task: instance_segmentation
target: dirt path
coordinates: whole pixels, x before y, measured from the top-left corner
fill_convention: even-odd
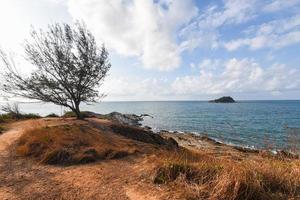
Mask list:
[[[0,135],[0,200],[23,199],[77,199],[134,200],[151,199],[149,200],[164,199],[170,199],[162,197],[161,188],[152,184],[151,175],[143,169],[143,162],[147,161],[146,157],[142,156],[136,157],[129,157],[119,160],[109,160],[90,164],[67,167],[61,167],[41,165],[27,159],[18,158],[14,156],[14,142],[22,135],[23,129],[33,124],[28,122],[20,122],[12,125],[10,130]]]

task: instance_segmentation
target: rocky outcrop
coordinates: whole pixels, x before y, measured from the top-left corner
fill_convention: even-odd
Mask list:
[[[93,117],[95,118],[108,119],[118,123],[133,126],[141,126],[141,123],[139,122],[143,121],[143,118],[146,117],[153,117],[147,114],[138,115],[134,114],[123,114],[118,112],[114,112],[107,114],[100,114],[88,111],[83,111],[85,112],[82,112],[86,118]]]
[[[141,123],[139,122],[143,121],[143,118],[149,116],[147,117],[151,117],[150,115],[146,114],[139,115],[133,114],[124,114],[116,112],[113,112],[103,116],[107,117],[112,120],[115,121],[119,122],[119,123],[128,125],[133,126],[141,126]]]
[[[151,130],[147,130],[143,128],[139,127],[126,125],[118,124],[111,124],[110,127],[114,133],[118,134],[130,139],[138,141],[155,145],[161,145],[166,147],[170,149],[175,149],[179,147],[178,143],[172,138],[164,138],[160,135],[152,132]]]
[[[235,103],[236,102],[232,97],[228,96],[225,96],[214,100],[208,101],[211,103]]]

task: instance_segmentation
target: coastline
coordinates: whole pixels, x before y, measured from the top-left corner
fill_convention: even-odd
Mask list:
[[[96,117],[108,119],[119,122],[119,123],[124,124],[131,126],[139,127],[147,131],[158,134],[167,139],[170,138],[174,139],[178,144],[178,145],[188,149],[197,150],[202,149],[202,150],[206,148],[211,149],[219,148],[225,151],[232,151],[230,150],[238,151],[244,153],[264,154],[270,156],[298,159],[300,156],[299,152],[295,153],[288,150],[282,149],[272,149],[258,148],[235,144],[223,142],[214,138],[207,136],[207,134],[178,131],[166,130],[159,130],[154,132],[150,126],[144,126],[142,123],[145,117],[152,117],[151,115],[145,114],[138,115],[134,114],[123,114],[118,112],[114,112],[104,115],[94,113],[90,112],[91,116]]]
[[[140,118],[138,123],[136,123],[138,127],[142,127],[144,129],[160,135],[167,138],[171,138],[175,140],[178,144],[180,146],[190,149],[199,149],[208,148],[208,147],[212,148],[212,146],[223,147],[239,151],[245,153],[250,153],[261,154],[259,153],[268,154],[271,156],[282,157],[293,158],[297,159],[300,158],[300,152],[292,152],[283,148],[281,150],[280,148],[274,149],[259,148],[251,146],[234,144],[227,142],[221,141],[215,138],[211,137],[204,133],[200,133],[181,131],[165,130],[161,130],[153,131],[152,128],[154,128],[149,126],[145,126],[141,123],[143,120],[143,118]]]

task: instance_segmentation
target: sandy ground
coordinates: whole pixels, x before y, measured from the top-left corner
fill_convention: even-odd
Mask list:
[[[144,165],[143,162],[147,162],[147,156],[142,156],[128,157],[123,159],[98,162],[91,164],[63,167],[41,165],[28,159],[16,158],[13,153],[14,142],[22,135],[23,130],[32,124],[27,121],[12,124],[10,130],[0,135],[0,199],[58,199],[110,199],[121,200],[125,199],[136,200],[147,199],[151,200],[162,199],[174,199],[174,198],[162,193],[162,188],[153,184],[151,174],[148,174],[150,169],[144,169],[144,166],[151,167],[151,164]]]

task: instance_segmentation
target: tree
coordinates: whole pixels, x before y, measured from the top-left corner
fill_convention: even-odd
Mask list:
[[[12,105],[11,106],[8,102],[6,105],[2,106],[1,105],[1,110],[11,115],[12,117],[12,118],[16,119],[20,119],[22,115],[20,111],[19,106],[17,103],[15,103]]]
[[[24,77],[16,70],[15,62],[6,55],[4,51],[0,50],[0,58],[6,69],[4,74],[5,84],[2,84],[2,89],[6,92],[13,95],[48,102],[67,107],[75,113],[78,119],[82,119],[80,112],[80,102],[95,102],[105,96],[97,91],[102,84],[111,66],[108,57],[108,53],[104,46],[98,48],[94,37],[85,25],[77,22],[73,28],[66,24],[54,24],[48,26],[48,31],[44,32],[43,30],[37,31],[33,30],[31,33],[31,41],[25,41],[25,58],[38,68],[28,76]]]

